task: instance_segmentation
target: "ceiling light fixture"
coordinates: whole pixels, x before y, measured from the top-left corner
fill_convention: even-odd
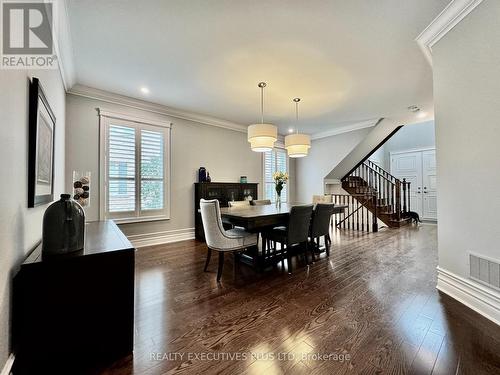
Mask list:
[[[296,133],[285,136],[285,147],[287,150],[289,158],[298,158],[307,156],[309,148],[311,147],[311,143],[310,136],[306,134],[302,134],[298,132],[298,105],[300,101],[300,98],[294,98],[296,114]]]
[[[143,94],[149,94],[150,92],[150,90],[146,87],[141,87],[140,90]]]
[[[264,123],[264,89],[266,86],[266,82],[261,82],[257,85],[261,90],[261,124],[253,124],[248,126],[248,134],[247,136],[251,146],[252,151],[259,152],[264,152],[272,150],[277,139],[277,127],[271,124]]]

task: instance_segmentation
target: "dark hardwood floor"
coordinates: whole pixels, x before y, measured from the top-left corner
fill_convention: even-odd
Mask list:
[[[329,258],[324,254],[308,269],[300,259],[291,276],[279,267],[259,275],[245,265],[236,265],[236,276],[231,266],[232,258],[227,256],[222,283],[218,286],[215,280],[217,259],[213,259],[207,274],[203,272],[206,250],[205,243],[190,241],[139,249],[137,253],[136,280],[135,354],[100,372],[106,374],[303,374],[500,374],[500,328],[471,310],[436,290],[437,241],[435,225],[423,225],[366,234],[353,231],[337,231],[332,235],[333,247]],[[318,354],[332,356],[318,359]]]

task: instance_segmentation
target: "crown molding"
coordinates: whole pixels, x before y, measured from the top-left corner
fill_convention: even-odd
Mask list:
[[[311,139],[314,140],[320,139],[345,133],[358,130],[375,126],[379,120],[378,118],[374,119],[363,121],[349,125],[325,131],[312,134]]]
[[[58,66],[65,90],[67,92],[76,84],[76,76],[74,64],[74,57],[67,5],[66,0],[58,0],[53,2],[54,6],[54,25],[54,47],[58,62]]]
[[[454,27],[478,6],[482,3],[483,0],[452,0],[445,8],[422,32],[419,36],[415,39],[430,65],[432,66],[432,47]]]
[[[195,122],[245,133],[247,132],[247,126],[224,120],[218,119],[213,117],[191,112],[175,109],[162,105],[113,93],[106,91],[77,84],[68,91],[69,94],[120,105],[145,111]]]

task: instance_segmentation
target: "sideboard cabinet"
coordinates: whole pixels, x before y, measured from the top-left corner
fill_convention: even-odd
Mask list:
[[[258,183],[230,183],[208,182],[204,182],[202,183],[195,183],[195,213],[195,235],[197,239],[204,240],[204,234],[201,216],[199,211],[200,205],[199,206],[200,199],[218,199],[221,207],[227,207],[229,201],[237,201],[247,199],[251,196],[251,199],[258,199]]]

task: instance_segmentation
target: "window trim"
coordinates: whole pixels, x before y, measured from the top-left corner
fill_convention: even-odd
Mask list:
[[[287,152],[285,148],[283,147],[277,147],[275,146],[272,151],[272,152],[276,152],[278,150],[285,153],[286,161],[286,167],[289,178],[287,185],[286,192],[286,199],[284,203],[289,202],[290,194],[290,188],[289,190],[290,182],[290,175],[289,160]],[[262,169],[262,199],[266,199],[266,185],[267,183],[265,177],[265,152],[263,152],[262,155],[261,159]]]
[[[149,222],[149,221],[170,220],[171,211],[171,133],[172,123],[157,120],[138,117],[97,108],[99,117],[99,131],[100,135],[99,156],[99,220],[112,220],[119,224],[124,223]],[[131,216],[127,213],[110,216],[107,211],[107,194],[108,183],[107,178],[108,170],[107,159],[108,129],[113,120],[118,120],[125,125],[133,125],[136,130],[136,136],[135,145],[140,139],[140,129],[162,128],[164,131],[164,169],[163,173],[164,185],[164,208],[161,210],[153,210],[158,213],[140,215],[140,197],[136,188],[136,206],[135,215]],[[140,183],[139,169],[137,167],[135,177],[136,183]],[[140,157],[138,148],[136,146],[136,161]]]

